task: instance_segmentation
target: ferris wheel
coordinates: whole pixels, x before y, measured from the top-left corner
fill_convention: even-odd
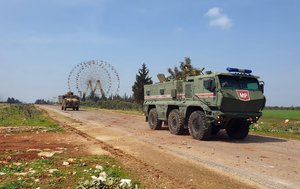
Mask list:
[[[101,97],[105,97],[118,94],[120,86],[120,81],[119,76],[115,68],[111,65],[103,61],[94,60],[80,63],[73,68],[70,73],[68,77],[68,86],[69,90],[79,94],[79,96],[83,98],[89,95]]]

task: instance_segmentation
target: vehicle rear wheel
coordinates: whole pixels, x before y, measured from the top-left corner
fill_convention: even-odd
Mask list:
[[[149,112],[148,119],[149,127],[153,130],[157,130],[161,129],[162,123],[162,121],[160,120],[158,120],[158,115],[156,109],[157,108],[152,108]]]
[[[210,138],[211,136],[211,125],[209,124],[207,119],[205,115],[202,111],[194,111],[190,116],[188,121],[188,125],[190,134],[194,139],[201,140],[205,140]]]
[[[64,110],[64,106],[63,107],[62,105],[61,110]]]
[[[184,130],[184,116],[180,113],[178,109],[175,109],[171,111],[168,117],[168,122],[169,130],[171,133],[176,135],[183,134]]]
[[[66,109],[68,108],[64,107],[64,111],[68,110]]]
[[[231,120],[226,129],[227,134],[230,138],[237,139],[242,139],[246,138],[249,132],[249,129],[250,123],[246,121],[236,120]]]

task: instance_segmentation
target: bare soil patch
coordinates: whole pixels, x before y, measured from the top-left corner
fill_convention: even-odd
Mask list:
[[[39,157],[37,154],[42,151],[46,150],[47,151],[55,151],[64,149],[64,151],[68,151],[70,153],[75,153],[73,154],[79,153],[80,145],[84,145],[74,141],[74,134],[68,132],[64,133],[41,133],[19,132],[13,133],[0,133],[0,150],[2,153],[6,151],[23,152],[23,154],[19,154],[15,155],[19,160],[24,154],[24,159],[31,159],[30,157],[36,158]],[[13,156],[12,159],[13,161]]]

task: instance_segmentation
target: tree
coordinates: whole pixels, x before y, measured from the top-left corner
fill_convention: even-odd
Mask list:
[[[140,68],[137,75],[136,76],[136,80],[133,86],[132,87],[134,103],[135,102],[139,104],[143,104],[144,100],[144,85],[148,84],[152,84],[153,82],[151,78],[151,77],[148,76],[149,72],[149,70],[147,68],[145,63],[143,63],[142,66],[142,68]]]
[[[194,68],[191,63],[191,59],[189,57],[185,57],[184,60],[185,61],[180,62],[180,64],[179,68],[175,66],[174,69],[170,68],[169,67],[168,71],[170,75],[168,78],[169,79],[184,79],[189,76],[193,76],[200,75],[204,69],[201,70],[197,68]]]
[[[35,104],[52,104],[49,100],[39,99],[38,98],[35,102]]]
[[[7,101],[7,103],[14,104],[18,104],[23,103],[17,99],[16,99],[12,97],[13,98],[8,98]]]

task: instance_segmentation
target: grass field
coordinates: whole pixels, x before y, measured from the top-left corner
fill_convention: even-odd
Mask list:
[[[263,110],[263,115],[257,124],[253,124],[251,127],[251,132],[264,135],[280,137],[291,139],[293,139],[300,140],[300,110]]]
[[[48,131],[52,131],[56,132],[58,131],[62,131],[62,128],[58,126],[58,124],[53,121],[43,114],[43,112],[37,109],[32,105],[23,104],[17,105],[2,105],[4,104],[0,105],[0,127],[21,127],[25,126],[30,127],[40,127],[44,128]]]
[[[283,119],[300,120],[300,110],[264,110],[263,113],[263,117],[266,118]]]

